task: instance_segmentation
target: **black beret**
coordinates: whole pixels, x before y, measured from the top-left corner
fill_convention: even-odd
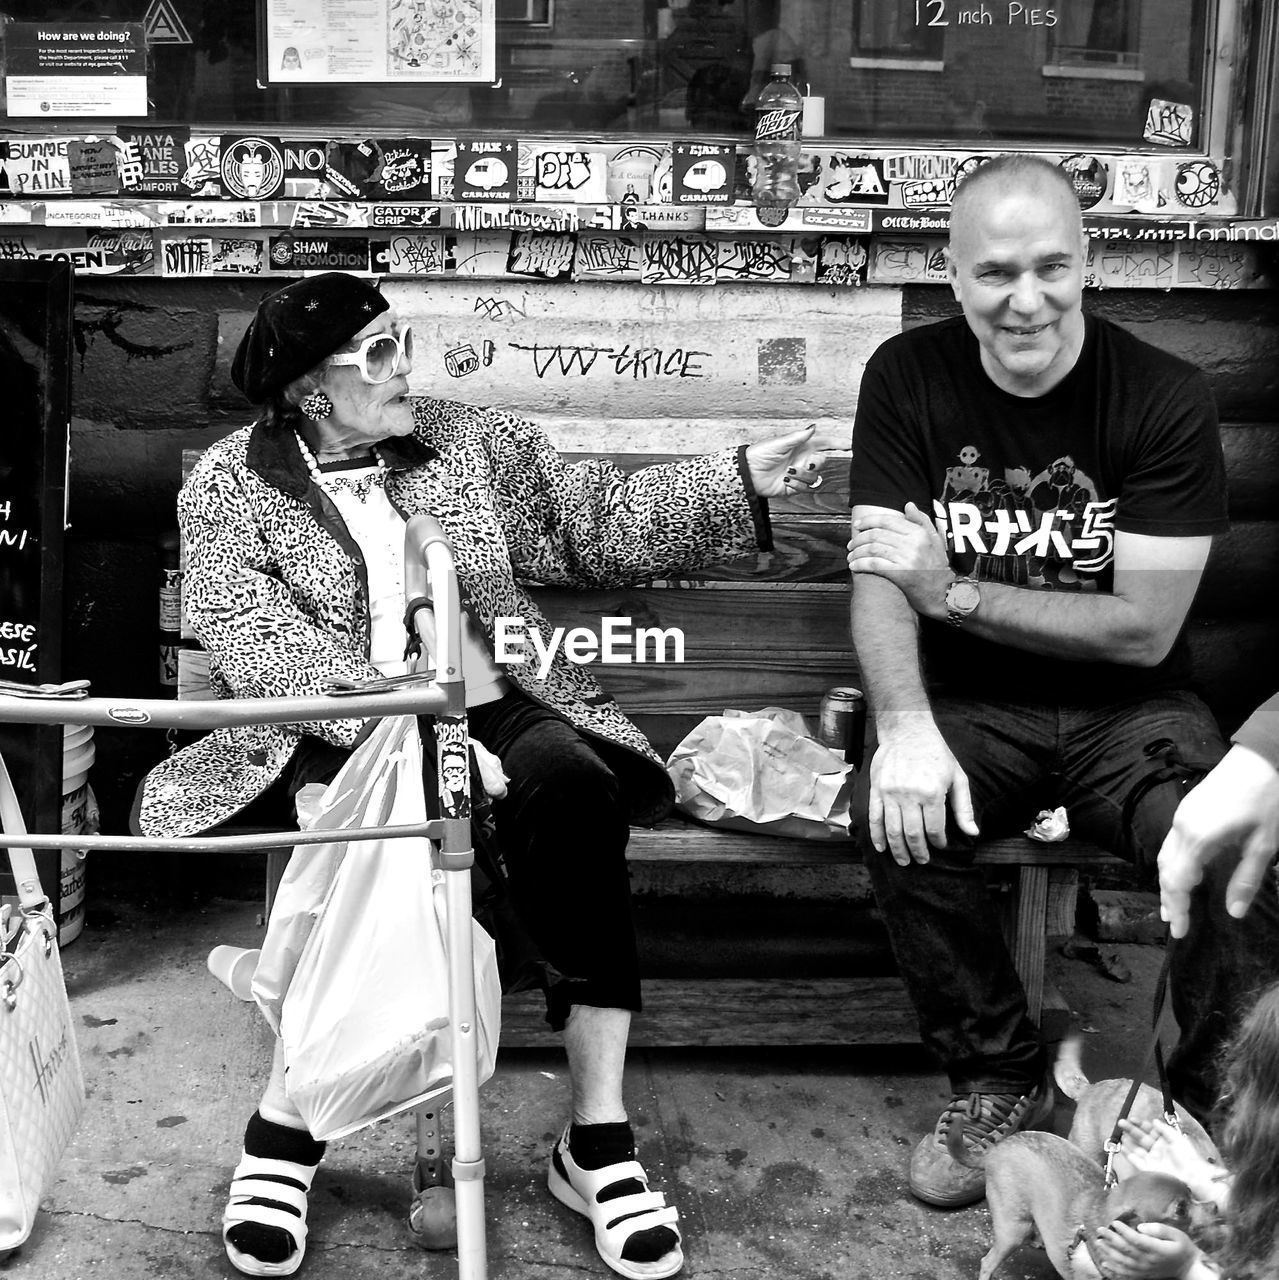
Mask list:
[[[231,368],[231,379],[252,403],[262,403],[335,352],[390,305],[378,290],[366,281],[341,272],[328,272],[293,283],[263,299],[239,344]]]

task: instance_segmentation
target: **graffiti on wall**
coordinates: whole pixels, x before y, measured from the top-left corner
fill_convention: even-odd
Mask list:
[[[506,344],[512,351],[528,353],[535,376],[541,381],[549,376],[585,377],[598,367],[599,371],[617,378],[641,381],[669,378],[682,379],[711,377],[705,362],[711,358],[711,352],[674,347],[670,349],[624,345],[619,348],[572,344],[528,344],[513,342]]]

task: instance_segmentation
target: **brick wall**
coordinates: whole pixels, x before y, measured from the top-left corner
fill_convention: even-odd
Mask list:
[[[1049,113],[1076,116],[1087,116],[1097,120],[1113,121],[1124,128],[1125,134],[1136,139],[1144,122],[1143,105],[1144,85],[1139,82],[1049,77],[1044,80],[1044,102]]]

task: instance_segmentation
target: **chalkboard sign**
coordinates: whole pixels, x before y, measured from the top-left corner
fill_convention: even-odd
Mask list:
[[[0,263],[0,508],[0,679],[31,684],[61,681],[63,549],[67,485],[73,285],[73,271],[67,263],[5,262]],[[29,830],[52,834],[61,830],[63,730],[0,724],[0,749],[12,774]],[[44,891],[58,904],[59,856],[56,851],[37,858]],[[9,871],[4,859],[0,873]]]

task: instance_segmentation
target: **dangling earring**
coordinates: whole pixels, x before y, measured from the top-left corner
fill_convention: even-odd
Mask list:
[[[324,392],[318,390],[309,394],[300,401],[298,406],[302,413],[312,420],[318,421],[327,418],[332,414],[334,407],[332,402]]]

